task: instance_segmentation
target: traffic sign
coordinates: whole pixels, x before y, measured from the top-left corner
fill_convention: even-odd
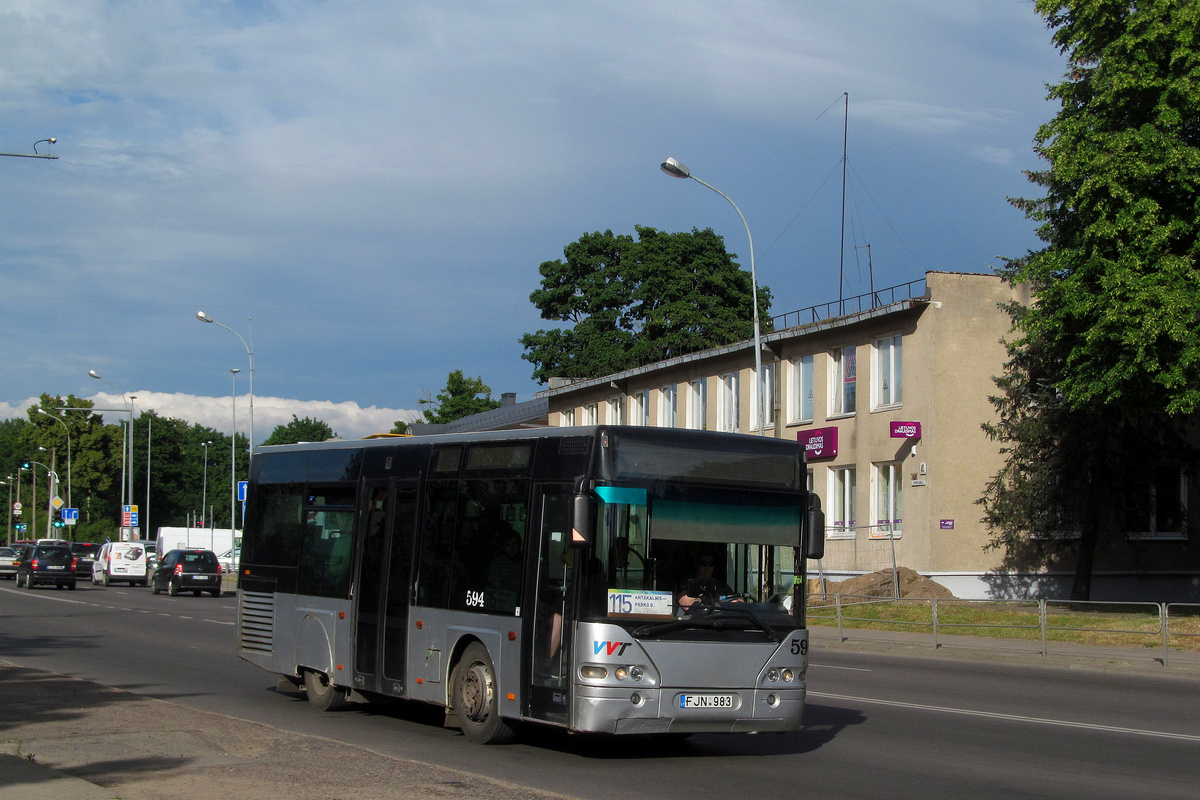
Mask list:
[[[62,508],[62,518],[66,525],[73,525],[77,524],[79,517],[79,508]]]
[[[246,496],[248,484],[248,481],[239,481],[237,484],[237,500],[240,502],[246,502]]]
[[[61,509],[66,503],[57,495],[52,499],[51,504],[55,510]]]

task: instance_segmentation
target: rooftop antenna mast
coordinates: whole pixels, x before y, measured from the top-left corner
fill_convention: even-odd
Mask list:
[[[839,316],[844,314],[843,298],[844,284],[845,222],[847,163],[848,115],[848,92],[843,93],[845,103],[843,145],[842,174],[841,236],[839,255]]]
[[[856,247],[856,250],[865,248],[867,250],[868,258],[869,283],[871,295],[871,309],[876,308],[878,304],[874,289],[873,272],[873,267],[871,251],[871,244],[870,243]]]

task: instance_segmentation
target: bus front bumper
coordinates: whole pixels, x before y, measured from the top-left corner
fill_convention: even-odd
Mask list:
[[[577,731],[623,734],[672,733],[740,733],[794,731],[800,729],[806,691],[804,687],[788,689],[741,689],[691,690],[667,687],[640,689],[575,685],[572,729]],[[730,704],[723,707],[687,707],[689,697],[721,698]]]

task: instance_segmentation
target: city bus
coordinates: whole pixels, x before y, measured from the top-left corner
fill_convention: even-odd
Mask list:
[[[239,576],[239,657],[277,675],[280,688],[303,691],[320,711],[388,697],[444,706],[446,723],[477,743],[507,742],[522,723],[538,723],[577,732],[628,734],[795,731],[799,728],[805,699],[808,640],[804,614],[805,560],[821,557],[825,522],[807,483],[803,450],[799,442],[730,433],[620,426],[591,426],[314,443],[256,448],[252,462]]]

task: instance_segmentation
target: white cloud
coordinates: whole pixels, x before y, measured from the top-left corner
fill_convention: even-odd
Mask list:
[[[343,439],[356,439],[374,433],[389,432],[397,420],[412,421],[420,417],[420,411],[369,406],[364,408],[353,402],[306,401],[254,396],[255,439],[259,442],[266,439],[277,426],[291,422],[294,414],[298,419],[312,418],[326,422]],[[208,397],[176,393],[133,391],[135,415],[149,408],[162,417],[181,419],[191,424],[204,426],[228,434],[233,420],[233,408],[229,397]],[[27,409],[40,403],[37,396],[15,404],[0,402],[0,419],[20,418],[27,419]],[[99,393],[88,398],[97,408],[119,409],[127,405],[120,394]],[[239,434],[249,435],[249,394],[237,397],[237,422]],[[102,414],[110,424],[120,415]]]

